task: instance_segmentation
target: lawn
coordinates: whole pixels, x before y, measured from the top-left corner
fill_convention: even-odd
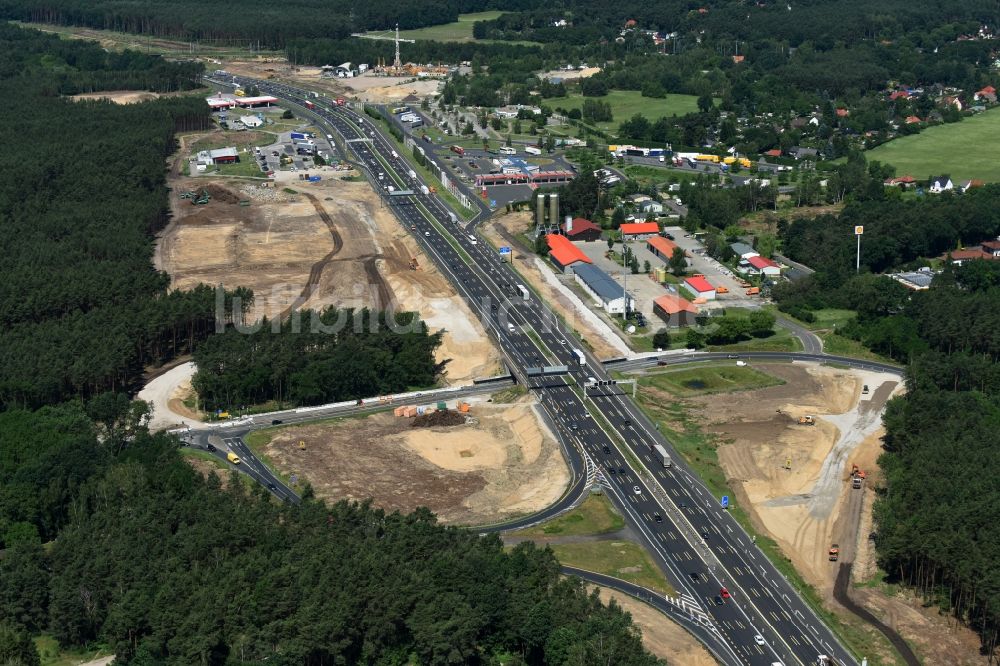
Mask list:
[[[838,327],[842,327],[856,315],[855,311],[846,309],[825,308],[812,311],[812,313],[817,319],[813,322],[808,323],[800,322],[805,326],[811,330],[831,330]]]
[[[62,649],[54,637],[44,634],[33,638],[42,666],[71,666],[104,657],[111,656],[113,652],[102,647],[97,647],[89,650],[85,649]]]
[[[621,516],[617,513],[604,495],[595,495],[591,494],[576,508],[558,517],[539,525],[517,532],[518,535],[533,536],[570,536],[599,534],[618,531],[624,527],[624,522]]]
[[[783,384],[782,380],[748,366],[719,365],[717,366],[701,366],[677,370],[668,370],[645,375],[639,381],[641,387],[650,386],[683,397],[713,393],[728,392],[761,388]]]
[[[616,131],[621,122],[630,118],[637,113],[644,116],[652,122],[662,116],[681,116],[697,111],[697,97],[692,95],[669,94],[664,98],[655,98],[643,97],[639,91],[627,91],[613,90],[603,97],[591,98],[596,100],[610,103],[613,117],[611,122],[593,123],[597,127],[606,131]],[[566,97],[546,99],[542,102],[553,109],[562,108],[568,111],[582,108],[585,97],[575,94]]]
[[[955,182],[975,178],[990,182],[1000,182],[1000,144],[994,140],[1000,129],[1000,110],[994,109],[965,119],[957,123],[940,125],[928,128],[919,134],[895,139],[867,152],[866,156],[869,161],[875,160],[895,166],[898,175],[910,175],[921,181],[933,175],[949,174]]]
[[[457,21],[450,23],[411,30],[400,31],[400,37],[405,39],[426,40],[431,40],[447,42],[462,42],[473,41],[473,24],[477,21],[495,20],[503,13],[499,11],[485,11],[476,13],[460,14]]]
[[[674,596],[675,591],[644,549],[636,543],[625,541],[598,541],[579,543],[557,544],[550,546],[558,559],[562,564],[619,578],[664,594]]]
[[[725,345],[711,345],[705,348],[709,351],[729,351],[734,352],[747,351],[802,351],[801,342],[785,329],[777,328],[774,334],[768,337],[760,338],[754,338],[741,342]]]
[[[880,355],[873,352],[857,341],[847,337],[842,336],[832,332],[821,334],[819,335],[823,342],[823,351],[828,354],[854,358],[898,365],[898,362]]]

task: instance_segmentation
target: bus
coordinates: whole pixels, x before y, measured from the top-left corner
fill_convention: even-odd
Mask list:
[[[396,107],[391,109],[390,111],[393,115],[397,114],[405,113],[410,111],[410,107],[406,106]]]

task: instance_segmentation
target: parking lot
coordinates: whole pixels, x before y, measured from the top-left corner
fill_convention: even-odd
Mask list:
[[[616,283],[623,285],[635,300],[634,309],[642,313],[653,330],[663,327],[663,321],[653,313],[653,300],[669,292],[672,285],[661,285],[643,272],[634,275],[613,260],[605,256],[608,250],[606,240],[575,243],[595,265],[614,279]],[[628,244],[637,256],[641,269],[644,261],[649,260],[652,267],[663,265],[663,261],[648,251],[645,246],[645,241]],[[616,242],[615,251],[621,252],[621,244]]]
[[[712,285],[725,287],[730,293],[717,295],[715,305],[709,304],[702,307],[734,307],[755,308],[760,307],[761,301],[759,297],[750,297],[745,294],[746,288],[740,285],[737,278],[733,274],[730,269],[704,254],[704,246],[694,237],[690,235],[680,227],[665,227],[665,231],[674,237],[674,243],[686,251],[688,264],[688,274],[700,273],[704,275]]]

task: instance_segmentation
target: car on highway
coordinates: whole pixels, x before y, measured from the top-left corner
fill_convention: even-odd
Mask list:
[[[656,523],[660,523],[664,522],[662,517],[659,513],[655,513],[654,515],[654,519]]]
[[[722,587],[720,590],[720,597],[721,595],[724,599],[728,599],[732,596],[726,587]]]
[[[610,448],[606,445],[603,446],[603,451],[605,454],[609,454],[611,453]]]
[[[707,530],[703,530],[701,533],[701,537],[704,539],[708,539],[709,537],[709,533]]]
[[[720,596],[716,595],[714,598],[714,602],[717,606],[721,606],[725,604],[725,603],[724,599]]]
[[[696,572],[690,572],[689,576],[693,582],[701,582],[702,578],[701,579],[701,574]]]
[[[429,237],[431,235],[430,231],[425,231],[425,233],[424,235]]]
[[[570,426],[571,430],[575,431],[579,429],[578,425],[577,424],[573,424]]]
[[[641,488],[637,485],[636,485],[634,486],[633,487],[633,491],[636,495],[640,495],[642,491],[641,492]]]
[[[665,366],[667,365],[667,361],[663,360],[658,360],[657,362],[657,366]]]
[[[754,639],[755,643],[759,646],[764,646],[766,643],[764,639],[760,634],[755,634]]]
[[[279,425],[283,423],[283,421],[279,419],[274,419],[271,421],[271,425]]]
[[[729,359],[737,359],[741,357],[737,354],[728,354],[727,357]]]
[[[268,489],[272,491],[276,491],[277,487],[276,486],[273,482],[269,482],[267,485]]]
[[[608,472],[612,475],[616,474],[616,471],[614,467],[609,467],[608,470]]]

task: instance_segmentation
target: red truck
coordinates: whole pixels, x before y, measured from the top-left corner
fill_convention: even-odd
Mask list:
[[[336,101],[336,105],[339,106],[344,106],[345,104],[345,99],[343,98],[337,98]]]
[[[316,108],[315,104],[313,102],[307,101],[304,104],[306,108],[311,109],[311,110]]]
[[[451,151],[459,155],[460,156],[464,156],[465,152],[465,149],[461,147],[456,145],[452,145],[450,148]]]

